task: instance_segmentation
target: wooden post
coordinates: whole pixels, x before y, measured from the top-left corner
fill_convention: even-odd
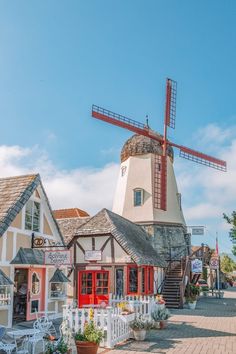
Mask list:
[[[112,311],[111,313],[112,309],[111,307],[107,307],[107,347],[109,348],[113,348],[114,346],[112,342]]]

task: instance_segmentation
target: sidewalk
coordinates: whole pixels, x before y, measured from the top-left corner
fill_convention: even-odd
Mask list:
[[[131,341],[125,344],[118,346],[113,350],[106,352],[108,354],[142,354],[151,353],[206,354],[231,354],[236,353],[236,288],[225,290],[225,297],[222,299],[217,299],[213,297],[200,298],[197,304],[196,310],[190,310],[186,308],[178,310],[171,310],[172,315],[167,329],[163,330],[150,331],[145,342],[140,342]]]

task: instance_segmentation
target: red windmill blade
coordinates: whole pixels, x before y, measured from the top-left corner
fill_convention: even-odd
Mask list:
[[[167,139],[167,133],[168,127],[175,128],[176,106],[177,84],[176,82],[168,78],[166,82],[166,98],[164,124],[164,134],[163,136],[152,130],[151,130],[149,126],[126,117],[95,105],[92,106],[92,115],[93,117],[114,125],[127,129],[137,134],[146,136],[159,142],[162,146],[163,152],[162,156],[158,155],[155,155],[154,166],[154,191],[153,196],[154,204],[154,208],[163,210],[167,210],[167,149],[169,145],[180,150],[180,156],[194,162],[222,171],[226,172],[227,168],[226,162],[217,158],[211,156],[194,150],[184,146],[173,143]]]

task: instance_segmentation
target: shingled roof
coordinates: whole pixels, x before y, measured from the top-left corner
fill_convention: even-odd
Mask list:
[[[159,255],[156,251],[151,244],[150,239],[148,235],[142,227],[110,211],[106,209],[103,209],[93,217],[90,220],[75,231],[76,236],[90,235],[103,234],[112,234],[116,240],[131,257],[136,264],[141,265],[150,265],[162,267],[166,267],[167,266],[163,256]]]
[[[0,178],[0,238],[11,224],[17,215],[22,209],[33,193],[40,184],[42,189],[45,196],[46,202],[50,211],[61,239],[64,243],[60,230],[56,221],[53,215],[51,207],[45,191],[42,184],[41,179],[39,174],[31,174],[33,175],[13,176],[15,177]]]
[[[80,217],[89,217],[89,214],[85,211],[78,208],[66,208],[68,209],[63,209],[53,210],[54,217],[57,219],[73,218]]]
[[[79,227],[86,223],[89,219],[90,221],[90,217],[75,217],[71,218],[57,219],[56,220],[58,224],[62,235],[64,239],[65,244],[68,244],[72,239]]]
[[[38,173],[33,175],[29,175],[13,177],[5,178],[0,178],[0,235],[1,237],[4,233],[29,199],[34,191],[40,183],[40,177]]]

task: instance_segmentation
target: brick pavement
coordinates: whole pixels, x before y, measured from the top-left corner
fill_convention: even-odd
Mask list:
[[[142,342],[130,341],[124,344],[118,346],[113,350],[109,350],[106,354],[137,354],[156,353],[201,354],[236,354],[236,289],[229,289],[225,291],[225,297],[222,299],[217,299],[213,297],[200,298],[198,302],[195,310],[190,310],[186,308],[179,310],[171,310],[172,316],[169,321],[169,325],[167,329],[163,330],[150,331],[146,340]]]

